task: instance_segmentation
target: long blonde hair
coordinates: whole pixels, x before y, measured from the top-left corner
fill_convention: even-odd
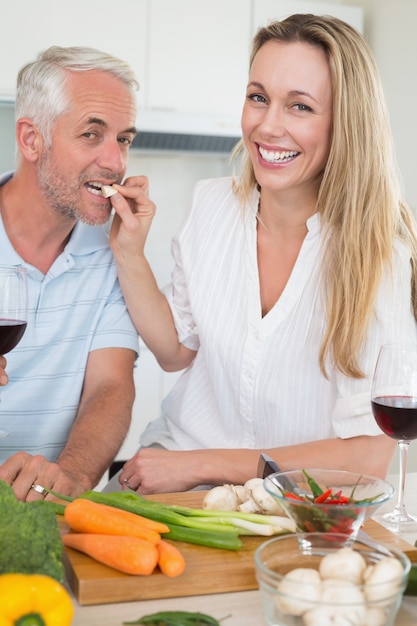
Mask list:
[[[331,71],[333,98],[333,120],[330,152],[320,185],[317,202],[326,243],[322,258],[323,289],[326,302],[326,328],[319,355],[320,368],[325,375],[327,358],[331,358],[338,369],[350,377],[359,378],[365,376],[359,366],[358,355],[374,310],[375,302],[383,272],[391,262],[395,237],[401,239],[410,250],[412,269],[412,305],[417,320],[417,234],[413,216],[401,194],[388,115],[378,70],[372,53],[363,36],[345,22],[333,17],[301,14],[293,16],[260,29],[253,40],[250,65],[259,49],[268,41],[303,42],[320,47],[325,51]],[[235,190],[243,204],[257,183],[249,156],[241,141],[234,151],[233,158],[240,157],[242,164],[242,175],[235,183]]]

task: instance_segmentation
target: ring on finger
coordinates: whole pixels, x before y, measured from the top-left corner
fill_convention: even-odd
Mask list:
[[[134,491],[135,491],[135,488],[129,484],[128,479],[124,479],[124,482],[128,488]]]
[[[34,484],[31,485],[31,489],[32,489],[38,493],[45,497],[48,493],[46,489],[42,486],[34,483]]]

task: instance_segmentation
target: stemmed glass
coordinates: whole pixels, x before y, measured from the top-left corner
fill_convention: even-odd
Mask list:
[[[6,354],[16,347],[21,339],[25,331],[27,323],[27,277],[25,268],[21,267],[7,266],[0,266],[0,355]],[[8,433],[4,430],[0,430],[0,437],[7,437]]]
[[[417,531],[417,517],[408,513],[406,509],[404,496],[407,458],[410,441],[417,438],[417,346],[398,344],[388,344],[381,347],[377,361],[372,383],[371,400],[373,414],[378,425],[384,433],[397,441],[400,463],[398,497],[397,504],[391,512],[381,513],[374,517],[390,530],[394,532],[412,532]]]

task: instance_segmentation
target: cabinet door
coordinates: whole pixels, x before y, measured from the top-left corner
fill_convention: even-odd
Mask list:
[[[156,0],[150,2],[150,26],[149,71],[146,88],[147,99],[145,106],[151,109],[176,111],[188,113],[209,113],[238,116],[242,108],[247,81],[250,37],[250,0]]]
[[[52,45],[67,46],[88,46],[97,48],[121,58],[131,64],[141,85],[145,74],[147,17],[147,0],[124,0],[119,6],[112,0],[72,0],[68,2],[60,2],[56,0],[37,0],[33,2],[9,2],[1,17],[2,33],[0,39],[0,57],[2,61],[0,80],[0,94],[14,94],[17,74],[20,67],[30,61],[42,50]]]
[[[329,14],[339,18],[354,26],[359,32],[363,32],[363,8],[357,7],[323,1],[309,0],[254,0],[253,11],[254,9],[253,22],[255,31],[260,27],[266,25],[273,20],[285,18],[289,15],[297,13],[311,13],[320,15]]]

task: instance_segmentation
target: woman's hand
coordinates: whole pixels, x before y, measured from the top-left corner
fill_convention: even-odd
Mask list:
[[[130,460],[126,462],[119,476],[119,481],[123,489],[131,489],[143,495],[154,493],[183,492],[200,485],[199,470],[201,465],[199,451],[177,451],[155,448],[141,448]]]
[[[5,373],[6,364],[7,366],[7,361],[5,357],[0,355],[0,385],[3,386],[7,384],[8,382],[8,377],[6,371]]]
[[[129,177],[123,185],[114,184],[113,188],[119,192],[110,198],[115,213],[110,233],[110,245],[117,260],[124,254],[136,256],[143,256],[146,239],[156,210],[155,204],[149,199],[148,190],[148,179],[144,176]]]

